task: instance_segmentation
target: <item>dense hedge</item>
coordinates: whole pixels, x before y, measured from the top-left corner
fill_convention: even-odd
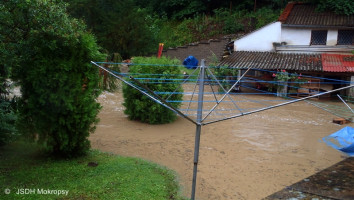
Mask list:
[[[172,92],[177,89],[178,94],[174,94],[168,99],[174,101],[181,101],[183,97],[183,90],[178,81],[169,79],[181,79],[181,74],[180,67],[172,66],[170,65],[181,65],[180,61],[176,59],[171,60],[165,57],[159,59],[154,57],[135,57],[133,60],[134,65],[130,66],[130,73],[135,74],[141,74],[139,75],[133,75],[134,78],[149,78],[147,79],[139,79],[139,81],[146,85],[150,90],[168,93],[160,95],[160,96],[165,99],[169,96],[168,92]],[[123,85],[123,89],[125,112],[131,120],[137,120],[153,124],[160,124],[172,122],[177,118],[176,114],[163,106],[155,102],[135,89],[127,85]],[[172,102],[171,104],[175,107],[179,107],[182,102]],[[143,63],[144,65],[138,65]],[[146,65],[147,64],[153,64],[151,65]]]

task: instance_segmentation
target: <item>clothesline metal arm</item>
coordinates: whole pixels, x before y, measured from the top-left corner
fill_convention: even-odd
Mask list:
[[[236,115],[226,118],[213,121],[209,122],[203,123],[203,125],[206,125],[214,123],[231,119],[255,113],[267,110],[278,107],[283,106],[301,101],[306,100],[311,98],[316,97],[338,91],[351,88],[354,87],[354,85],[351,85],[344,87],[329,91],[317,94],[311,96],[305,97],[287,102],[282,103],[272,106],[267,107],[252,111]]]
[[[224,99],[232,90],[240,81],[247,73],[251,68],[248,68],[246,72],[237,80],[235,84],[232,85],[232,86],[223,96],[216,104],[208,113],[202,120],[203,122],[215,109]],[[242,112],[241,113],[242,115]]]

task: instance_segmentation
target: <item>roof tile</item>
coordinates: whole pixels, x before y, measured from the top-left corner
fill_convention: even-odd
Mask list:
[[[349,55],[329,54],[322,54],[322,56],[323,70],[327,72],[354,72],[354,55]]]
[[[316,54],[294,53],[261,52],[237,51],[219,63],[219,66],[225,66],[242,69],[248,68],[272,70],[282,69],[289,70],[299,71],[328,72],[354,72],[354,55],[332,54]]]
[[[219,65],[222,66],[227,66],[237,68],[242,68],[242,69],[251,67],[257,69],[268,69],[272,70],[277,69],[296,70],[301,71],[322,71],[322,65],[321,54],[308,54],[288,53],[262,52],[237,51],[236,51],[231,55],[223,60]]]

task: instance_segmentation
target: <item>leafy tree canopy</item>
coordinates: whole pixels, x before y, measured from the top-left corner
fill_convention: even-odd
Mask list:
[[[353,15],[354,13],[354,1],[350,0],[324,0],[320,1],[318,0],[313,2],[318,5],[317,7],[319,11],[323,11],[328,10],[333,11],[337,14]]]
[[[289,0],[265,0],[261,1],[249,0],[167,0],[163,1],[155,0],[137,0],[137,3],[140,7],[147,8],[153,12],[160,16],[165,16],[170,19],[182,19],[194,17],[200,14],[205,14],[212,15],[216,9],[226,8],[230,10],[241,10],[245,9],[251,11],[255,10],[262,7],[267,7],[273,9],[280,9],[284,7]]]
[[[11,64],[12,78],[18,81],[21,88],[22,95],[19,108],[20,118],[18,123],[23,133],[32,137],[41,142],[44,148],[53,154],[68,157],[84,154],[90,147],[88,136],[94,129],[94,124],[97,120],[97,116],[100,106],[95,100],[99,93],[97,89],[98,81],[98,69],[90,65],[89,60],[102,60],[103,56],[100,52],[93,36],[86,31],[83,23],[66,15],[66,5],[57,0],[29,0],[25,1],[9,0],[0,2],[1,42],[6,44],[10,50],[0,56],[8,59],[6,63]]]
[[[124,59],[133,56],[145,55],[155,50],[150,49],[153,45],[159,43],[155,40],[153,22],[149,16],[150,16],[146,9],[139,8],[135,3],[134,0],[122,0],[118,1],[114,0],[107,0],[103,1],[97,0],[81,0],[71,1],[66,0],[70,3],[69,8],[70,14],[77,18],[80,18],[84,20],[92,31],[98,38],[98,43],[111,53],[117,52],[121,54]]]

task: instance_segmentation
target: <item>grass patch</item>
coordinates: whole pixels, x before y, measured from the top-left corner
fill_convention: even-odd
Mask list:
[[[179,200],[183,198],[178,195],[179,186],[175,180],[175,175],[169,170],[158,165],[136,158],[123,157],[93,150],[87,156],[75,159],[65,160],[60,160],[48,158],[40,154],[34,145],[23,143],[16,143],[0,148],[0,199],[88,199],[120,199],[129,200],[144,199],[148,200],[169,199],[174,199]],[[51,190],[68,190],[68,195],[46,194],[38,194],[38,189]],[[19,189],[30,189],[36,194],[15,194]],[[94,167],[87,165],[91,162],[99,164]],[[11,190],[11,194],[4,194],[7,188]]]

